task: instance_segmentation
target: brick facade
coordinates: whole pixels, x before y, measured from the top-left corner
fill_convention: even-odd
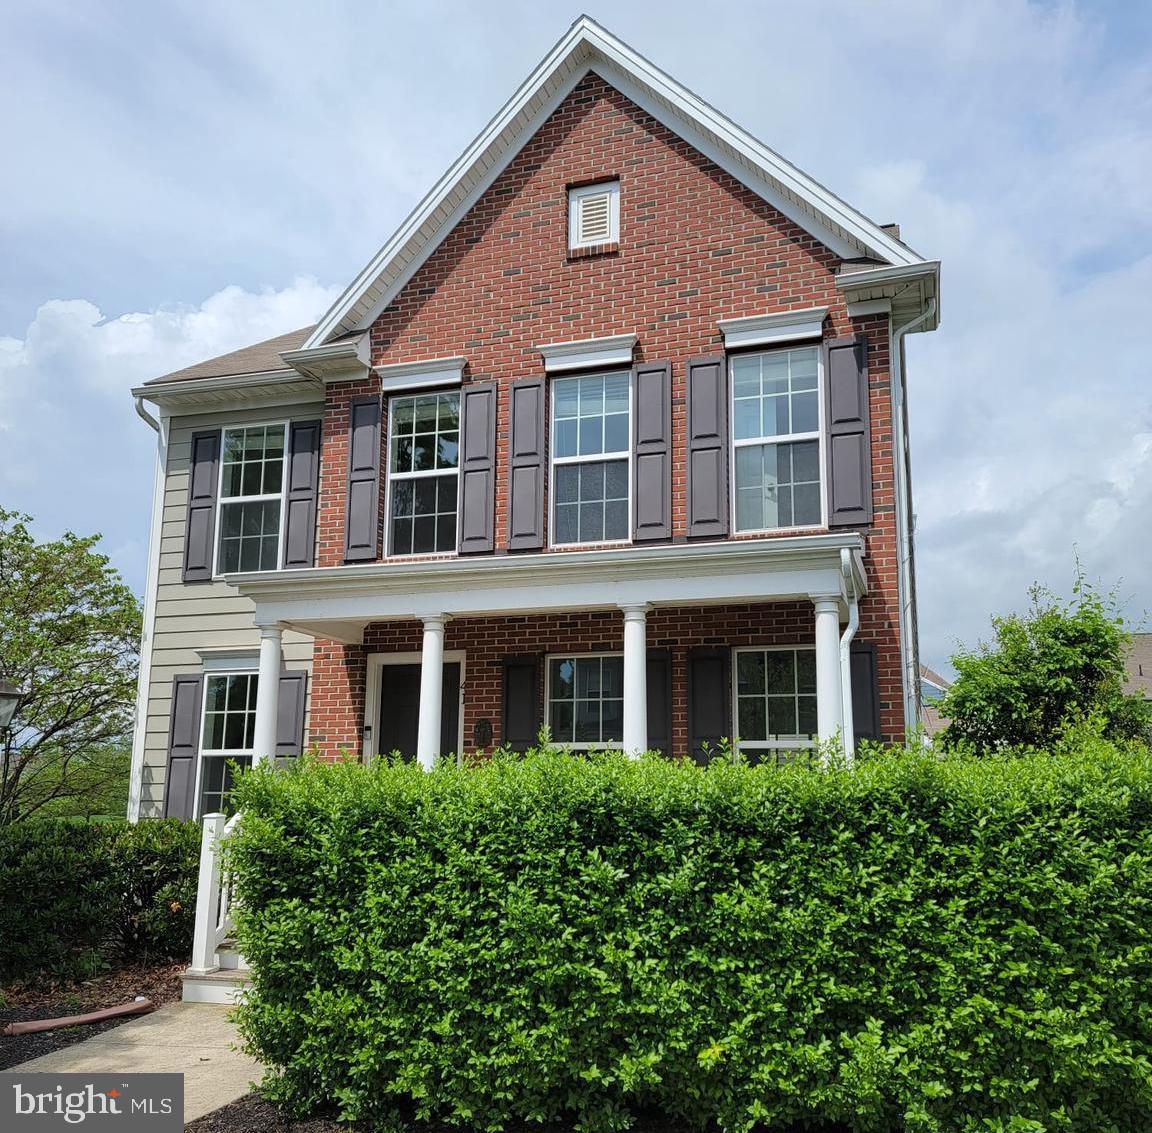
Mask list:
[[[864,529],[870,593],[861,604],[859,639],[877,647],[882,733],[895,739],[902,729],[888,322],[885,316],[851,320],[835,285],[836,255],[592,73],[577,86],[375,322],[370,335],[373,366],[456,355],[467,359],[464,381],[495,381],[500,389],[497,431],[496,554],[507,553],[508,384],[543,372],[538,344],[630,333],[638,335],[635,360],[671,362],[673,379],[673,536],[678,543],[687,538],[685,365],[692,358],[724,351],[717,320],[795,309],[827,306],[826,340],[857,332],[868,335],[874,522]],[[618,612],[449,623],[446,648],[468,650],[465,737],[480,718],[490,718],[499,741],[501,656],[511,653],[546,652],[553,642],[569,649],[620,648],[622,620]],[[812,641],[811,606],[775,606],[657,610],[649,618],[649,644],[674,650],[675,745],[687,742],[683,653],[694,644],[780,644]],[[311,739],[327,755],[360,746],[366,652],[416,650],[420,643],[417,623],[372,626],[364,647],[317,641],[311,695]],[[317,566],[337,567],[342,561],[349,400],[379,388],[370,380],[329,385],[322,451]],[[567,252],[567,187],[609,178],[620,182],[620,241],[594,254]]]

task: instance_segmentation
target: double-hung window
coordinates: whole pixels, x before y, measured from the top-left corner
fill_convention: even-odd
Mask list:
[[[597,543],[629,539],[629,462],[630,376],[627,371],[556,379],[552,384],[552,545]]]
[[[734,525],[737,532],[766,531],[783,528],[818,526],[823,523],[818,346],[811,346],[734,356],[730,358],[734,460]]]
[[[247,768],[252,764],[258,677],[256,673],[210,673],[205,678],[204,703],[200,750],[199,815],[224,811],[232,785],[232,764]]]
[[[457,547],[457,513],[460,422],[460,396],[457,391],[393,397],[389,409],[389,534],[391,555],[427,554],[455,551]]]
[[[735,653],[736,687],[736,731],[741,751],[752,756],[774,753],[778,757],[785,751],[814,747],[817,728],[817,706],[815,650],[808,648],[761,649],[741,648]]]
[[[275,570],[280,564],[286,427],[283,423],[223,429],[219,502],[219,534],[217,574]]]
[[[596,749],[620,746],[623,736],[623,659],[621,655],[550,657],[548,661],[547,718],[552,741],[577,749]]]

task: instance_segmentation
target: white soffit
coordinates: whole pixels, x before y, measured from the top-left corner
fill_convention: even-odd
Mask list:
[[[543,355],[545,373],[565,372],[570,370],[619,365],[632,366],[634,347],[638,337],[634,334],[616,336],[540,345],[535,348]]]
[[[304,349],[315,348],[341,333],[368,327],[581,79],[592,70],[845,259],[866,256],[894,265],[920,264],[922,257],[703,101],[588,17],[583,15],[572,27],[354,280],[316,326]]]
[[[466,359],[462,357],[451,357],[392,364],[375,367],[375,371],[381,379],[381,388],[384,393],[429,387],[461,384]]]
[[[719,321],[718,326],[723,337],[726,350],[822,337],[823,318],[828,314],[828,308],[813,308],[803,310],[767,314]]]

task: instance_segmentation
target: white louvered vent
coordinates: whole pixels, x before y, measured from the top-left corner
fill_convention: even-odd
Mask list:
[[[571,248],[576,249],[616,242],[618,238],[619,218],[619,182],[611,182],[572,189],[569,193],[569,242]]]

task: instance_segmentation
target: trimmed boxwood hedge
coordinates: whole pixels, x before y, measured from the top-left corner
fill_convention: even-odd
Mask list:
[[[830,1121],[852,1130],[1150,1130],[1152,1122],[1152,757],[1099,744],[1081,754],[946,760],[915,753],[828,771],[564,755],[553,751],[427,774],[411,766],[314,765],[245,777],[238,791],[243,820],[232,850],[242,903],[239,946],[254,968],[254,989],[240,1013],[242,1031],[270,1069],[264,1089],[299,1112],[328,1109],[377,1127],[416,1118],[494,1132],[525,1121],[601,1133],[655,1112],[693,1128],[808,1127]]]
[[[111,964],[187,956],[191,950],[200,838],[197,824],[171,820],[138,823],[30,819],[0,828],[0,980],[46,973],[63,976],[90,975]]]

